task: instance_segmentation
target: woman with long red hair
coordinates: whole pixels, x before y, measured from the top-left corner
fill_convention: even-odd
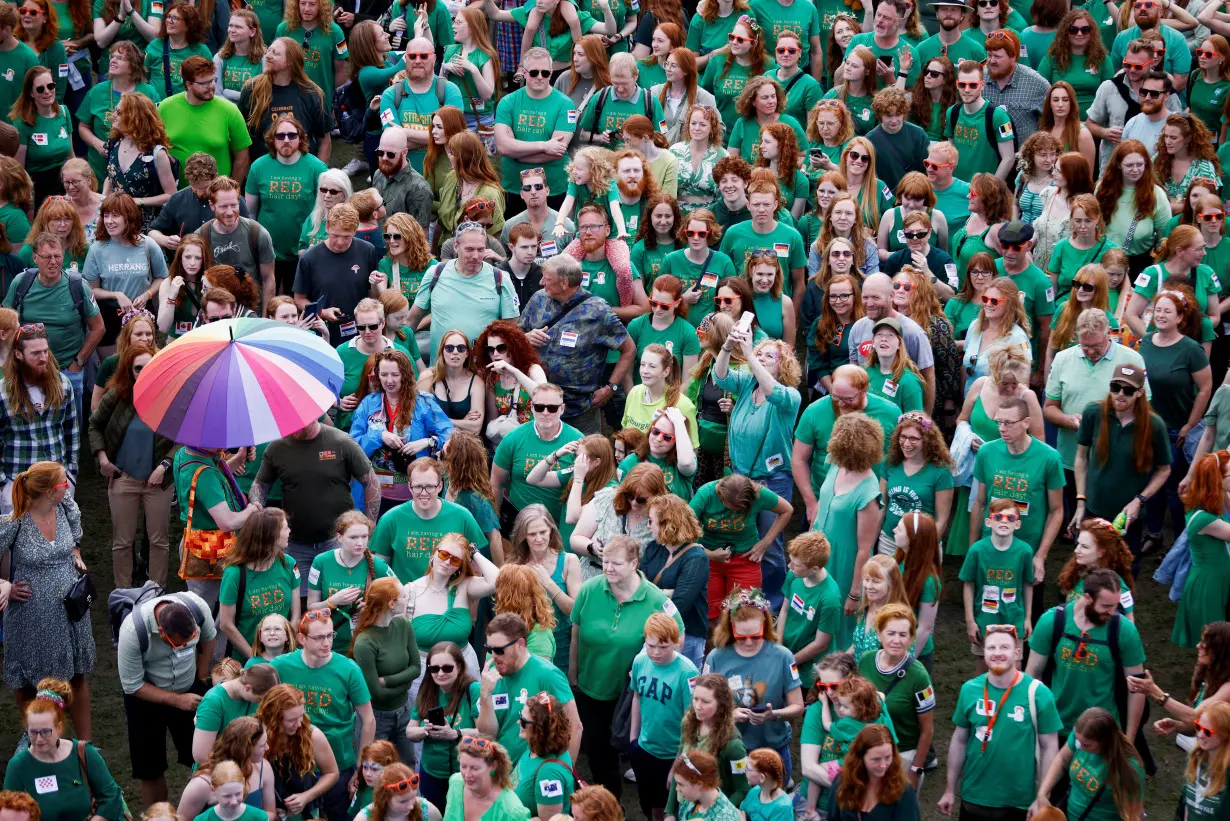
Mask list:
[[[1087,519],[1080,524],[1073,556],[1068,560],[1058,578],[1058,584],[1068,603],[1072,602],[1084,595],[1084,577],[1091,571],[1105,568],[1113,571],[1121,578],[1120,607],[1129,620],[1133,620],[1134,596],[1133,555],[1122,535],[1111,522],[1099,517]]]
[[[372,696],[372,707],[376,717],[377,739],[392,742],[402,760],[413,760],[413,746],[405,736],[409,713],[404,709],[410,686],[420,673],[420,655],[409,619],[404,614],[409,595],[394,576],[374,580],[367,587],[363,597],[364,605],[354,629],[349,653],[359,666]]]
[[[339,779],[338,765],[327,738],[321,730],[313,725],[306,714],[305,697],[301,690],[286,684],[280,684],[273,687],[262,699],[256,713],[265,730],[268,747],[266,757],[273,768],[278,809],[289,813],[300,812],[329,791]]]
[[[1165,190],[1156,183],[1151,152],[1142,142],[1124,139],[1115,149],[1100,176],[1095,194],[1107,225],[1106,238],[1121,247],[1129,256],[1129,273],[1133,277],[1153,262],[1150,251],[1158,244],[1163,227],[1172,215],[1172,210]],[[1131,228],[1131,243],[1126,242]]]
[[[1096,166],[1096,158],[1093,136],[1083,122],[1075,90],[1070,83],[1060,80],[1052,85],[1043,104],[1039,125],[1039,129],[1050,133],[1060,141],[1062,152],[1078,152],[1087,160],[1091,168]]]
[[[715,106],[715,99],[710,92],[699,87],[699,74],[698,59],[693,51],[685,47],[674,48],[663,60],[662,65],[664,72],[663,80],[650,88],[651,93],[661,103],[667,126],[663,132],[667,138],[668,143],[672,145],[688,138],[689,132],[686,114],[695,106]]]
[[[665,62],[674,50],[683,46],[685,41],[685,30],[679,25],[672,22],[661,22],[652,31],[649,55],[638,56],[638,85],[646,89],[650,89],[666,81]]]
[[[865,817],[875,816],[917,818],[919,813],[917,795],[905,776],[905,769],[893,739],[892,731],[881,724],[869,724],[858,733],[845,756],[839,776],[830,795],[828,818],[832,821],[860,821]]]
[[[434,200],[433,209],[437,209],[440,197],[440,189],[451,167],[447,154],[446,146],[452,137],[467,130],[466,118],[461,110],[453,106],[441,106],[432,114],[430,136],[427,144],[423,168],[423,175],[431,188]]]
[[[531,420],[531,394],[537,386],[548,380],[534,348],[514,320],[499,320],[490,324],[479,336],[474,345],[472,356],[475,368],[488,383],[486,419],[492,420],[499,416],[506,416],[516,408],[518,422],[523,423]]]
[[[701,85],[715,95],[718,111],[728,132],[733,128],[739,116],[737,102],[743,90],[751,78],[763,75],[772,62],[767,56],[762,28],[754,16],[746,14],[739,17],[728,37],[728,46],[712,56],[705,69]]]
[[[1221,450],[1203,456],[1191,471],[1191,483],[1181,497],[1187,513],[1185,531],[1190,545],[1192,564],[1183,591],[1171,638],[1175,645],[1187,648],[1196,646],[1207,623],[1225,620],[1226,605],[1230,600],[1230,557],[1225,544],[1230,538],[1230,524],[1222,518],[1227,506],[1227,493],[1230,489],[1230,452]]]
[[[170,142],[156,106],[149,98],[139,94],[127,94],[122,96],[114,114],[111,131],[103,153],[106,159],[106,178],[101,192],[104,198],[119,190],[133,196],[142,213],[142,230],[147,232],[160,209],[178,189],[178,181],[172,167],[168,149]],[[153,162],[140,161],[141,156],[153,156]]]
[[[487,20],[481,9],[472,6],[460,9],[453,20],[453,36],[456,42],[445,47],[441,72],[445,76],[452,75],[453,80],[461,89],[465,107],[464,112],[467,128],[473,130],[478,128],[491,129],[494,125],[494,110],[500,96],[501,66],[498,54],[490,39]]]
[[[505,199],[500,177],[478,135],[469,131],[463,131],[450,137],[445,149],[450,169],[442,181],[438,199],[438,218],[445,235],[451,237],[459,222],[464,221],[462,205],[476,199],[490,204],[494,217],[489,233],[498,237],[504,225]]]
[[[942,555],[940,538],[941,532],[932,516],[912,510],[900,519],[893,531],[896,560],[902,575],[906,600],[915,613],[917,624],[913,653],[931,675],[934,663],[934,646],[933,637],[942,586]]]
[[[572,49],[571,64],[555,79],[554,88],[569,97],[575,109],[581,111],[590,96],[611,85],[608,56],[604,39],[600,34],[587,34],[577,41]]]

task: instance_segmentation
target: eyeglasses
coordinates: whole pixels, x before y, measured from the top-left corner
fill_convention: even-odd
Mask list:
[[[587,225],[578,225],[578,233],[596,233],[608,227],[603,224],[589,224]]]
[[[856,405],[862,399],[862,394],[861,392],[852,396],[841,396],[835,393],[831,394],[833,400],[839,404],[846,406]]]
[[[425,53],[413,52],[406,52],[405,56],[407,60],[422,61],[433,60],[434,54],[430,52]]]
[[[558,412],[563,406],[562,404],[546,403],[532,403],[533,410],[537,413],[546,413],[553,414]]]
[[[1089,282],[1078,282],[1073,283],[1076,288],[1082,291],[1088,292],[1092,292],[1096,290],[1096,284]]]
[[[1016,522],[1019,518],[1018,514],[1011,513],[995,512],[990,515],[991,520],[997,522],[1012,523]]]
[[[284,132],[275,134],[275,141],[291,141],[298,140],[299,136],[298,132]]]
[[[1120,394],[1126,397],[1134,396],[1137,392],[1137,388],[1133,386],[1120,383],[1116,383],[1112,382],[1109,386],[1109,391],[1113,394]]]
[[[847,302],[853,298],[853,294],[837,294],[829,293],[829,299],[831,302],[838,303]]]
[[[684,232],[687,238],[707,238],[710,232],[706,229],[695,230],[688,229]]]
[[[859,152],[860,151],[850,150],[847,156],[850,161],[865,162],[870,160],[870,155]]]
[[[511,647],[516,644],[518,640],[511,641],[501,646],[487,645],[487,649],[493,654],[497,656],[501,656]],[[467,739],[472,737],[466,736]]]
[[[928,233],[924,231],[920,232],[905,232],[904,235],[907,240],[920,240],[926,238],[928,235]]]
[[[396,782],[384,785],[384,789],[402,793],[418,789],[420,782],[420,777],[418,773],[413,773],[408,777]]]
[[[531,78],[546,78],[550,76],[552,70],[546,69],[526,69],[525,74]]]
[[[981,86],[981,81],[976,81],[968,82],[958,81],[957,84],[958,89],[965,90],[978,90]]]
[[[796,47],[784,46],[778,46],[775,50],[777,54],[783,54],[791,56],[802,50]]]
[[[403,236],[398,233],[387,232],[389,233],[383,233],[382,236],[386,243],[393,242],[399,242],[403,240]]]
[[[208,87],[216,85],[216,78],[209,76],[204,79],[188,81],[193,85]]]
[[[1212,727],[1203,723],[1200,718],[1196,718],[1193,722],[1194,727],[1198,735],[1204,737],[1212,737],[1216,730]]]
[[[1019,424],[1026,420],[1022,417],[1021,419],[1011,420],[995,420],[995,424],[999,427],[1007,427]]]
[[[27,733],[31,739],[44,738],[50,738],[54,732],[54,728],[37,729],[31,728],[27,728]]]
[[[543,191],[547,186],[543,183],[528,183],[522,185],[521,189],[523,192],[534,191]]]
[[[652,299],[649,300],[650,309],[664,309],[662,310],[671,309],[676,304],[674,301],[668,302],[664,302]]]
[[[724,297],[718,296],[713,298],[716,306],[723,306],[728,307],[733,306],[735,300],[740,297]]]
[[[902,282],[895,282],[891,285],[893,290],[900,290],[909,293],[912,289],[912,283]]]
[[[944,72],[940,71],[936,71],[931,69],[926,69],[924,73],[927,78],[934,79],[940,79],[944,77]]]
[[[673,442],[675,437],[673,433],[666,432],[655,427],[650,430],[650,436],[657,436],[667,443]]]
[[[451,674],[456,669],[454,664],[444,664],[440,665],[428,665],[428,673],[433,675],[440,673]]]
[[[1212,213],[1202,213],[1197,216],[1202,222],[1210,223],[1223,220],[1225,216],[1224,211],[1219,211]]]
[[[984,269],[972,269],[967,272],[967,276],[971,277],[990,277],[994,276],[995,272],[994,270]]]
[[[1138,95],[1142,98],[1158,99],[1164,96],[1166,92],[1162,89],[1151,89],[1141,88]]]
[[[1092,25],[1070,25],[1068,29],[1068,33],[1073,36],[1086,35],[1090,34],[1092,30]]]
[[[342,189],[334,188],[327,188],[322,186],[318,188],[319,193],[334,196],[344,193]]]
[[[366,331],[371,331],[380,330],[382,323],[370,323],[368,324],[356,324],[356,329],[361,332]]]
[[[438,482],[437,484],[427,485],[411,485],[410,489],[412,493],[417,495],[426,494],[434,494],[438,492],[440,486]]]
[[[735,44],[743,44],[752,42],[752,38],[747,38],[739,35],[733,34],[728,35],[728,42]]]
[[[996,307],[1001,303],[1001,298],[982,295],[981,300],[983,304],[992,307]]]
[[[435,557],[455,568],[460,568],[463,562],[462,558],[456,556],[443,549],[437,549]]]
[[[757,633],[742,635],[737,634],[732,631],[732,637],[735,642],[743,641],[749,641],[763,639],[764,637],[764,631],[763,626]]]

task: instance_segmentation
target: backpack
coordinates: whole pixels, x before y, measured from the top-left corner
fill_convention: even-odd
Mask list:
[[[1126,106],[1124,121],[1125,122],[1137,114],[1141,113],[1141,107],[1139,101],[1133,98],[1130,88],[1127,83],[1124,75],[1118,74],[1110,80]]]
[[[432,271],[432,275],[427,287],[429,293],[433,291],[441,276],[444,268],[447,262],[439,262]],[[500,306],[502,309],[502,285],[504,273],[503,269],[497,267],[493,267],[496,293],[500,300]]]
[[[123,624],[139,606],[163,595],[165,590],[151,579],[139,588],[119,588],[112,590],[108,597],[107,606],[112,636],[113,648],[118,647],[120,632]],[[203,626],[205,618],[204,613],[193,599],[180,593],[171,594],[175,600],[189,609],[199,627]],[[143,618],[135,618],[133,622],[141,653],[144,654],[149,649],[149,633]]]
[[[30,268],[19,274],[12,285],[14,293],[13,309],[17,311],[21,322],[25,321],[22,311],[24,300],[32,288],[38,276],[38,268]],[[89,318],[86,312],[86,298],[84,281],[81,275],[75,272],[64,272],[64,276],[68,279],[69,292],[74,306],[82,320],[83,324],[87,323]]]
[[[406,83],[403,81],[394,85],[393,90],[393,108],[395,111],[399,107],[405,96]],[[436,94],[439,105],[445,105],[446,90],[447,86],[444,78],[440,76],[435,76],[435,86]]]
[[[984,121],[983,134],[994,152],[998,154],[998,142],[995,137],[994,114],[996,110],[1001,109],[1007,111],[1006,107],[989,104],[984,109]],[[962,107],[959,102],[951,107],[948,112],[948,130],[949,134],[955,134],[955,130]],[[1015,127],[1013,127],[1013,153],[1015,154],[1019,151],[1018,138]]]
[[[1108,646],[1115,671],[1114,686],[1114,700],[1122,722],[1126,722],[1128,714],[1128,693],[1119,644],[1119,638],[1123,616],[1120,612],[1116,612],[1107,623],[1107,637],[1105,641],[1098,639],[1084,639],[1086,645]],[[1134,743],[1146,772],[1151,777],[1156,771],[1157,767],[1149,749],[1144,729],[1148,724],[1150,709],[1147,698]],[[1055,606],[1051,610],[1055,613],[1052,634],[1052,645],[1056,649],[1063,638],[1078,642],[1082,640],[1080,634],[1072,635],[1065,632],[1067,603]],[[1053,651],[1048,657],[1040,679],[1050,687],[1055,668],[1055,655]]]
[[[609,99],[613,87],[608,85],[599,92],[593,108],[588,130],[592,136],[603,108]],[[642,98],[644,109],[644,115],[654,124],[653,109],[653,98],[647,89],[639,89],[642,93]]]
[[[334,120],[339,130],[341,138],[347,142],[354,144],[362,142],[366,132],[366,118],[368,110],[368,101],[363,99],[362,89],[356,80],[350,80],[335,90],[332,101]]]

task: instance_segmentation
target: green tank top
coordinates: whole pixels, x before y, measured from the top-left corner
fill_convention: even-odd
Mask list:
[[[983,252],[991,253],[993,257],[999,258],[999,254],[995,253],[985,242],[985,237],[990,227],[977,234],[969,234],[963,228],[951,242],[951,253],[957,265],[959,284],[963,288],[970,261],[976,254]]]
[[[753,301],[756,318],[762,331],[768,336],[774,339],[781,340],[784,334],[783,319],[783,303],[781,297],[774,298],[771,294],[756,294]]]
[[[1000,439],[998,424],[987,415],[981,401],[981,397],[977,397],[971,413],[970,424],[974,432],[985,443]]]
[[[468,608],[454,606],[456,590],[451,588],[447,594],[447,609],[441,614],[427,614],[415,616],[412,620],[412,627],[416,642],[421,652],[426,653],[438,642],[449,641],[462,648],[468,644],[473,625],[473,621]]]
[[[904,214],[902,206],[896,206],[891,209],[893,220],[888,237],[888,250],[890,254],[906,248],[907,244],[904,235]],[[931,247],[938,247],[938,234],[934,227],[929,240]],[[929,217],[934,221],[934,208],[928,211]]]

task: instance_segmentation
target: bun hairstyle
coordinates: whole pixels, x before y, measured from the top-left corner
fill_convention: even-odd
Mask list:
[[[35,697],[27,706],[25,712],[26,717],[35,714],[46,714],[52,716],[55,729],[62,736],[66,728],[65,711],[72,702],[72,691],[68,682],[55,678],[49,677],[38,681]]]

